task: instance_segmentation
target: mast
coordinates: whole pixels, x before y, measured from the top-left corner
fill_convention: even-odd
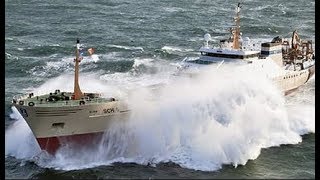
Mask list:
[[[291,42],[292,46],[293,49],[297,49],[298,46],[300,42],[300,39],[297,33],[297,30],[294,30],[292,37],[292,38]]]
[[[79,82],[79,64],[80,60],[79,55],[80,43],[79,39],[77,39],[76,50],[76,58],[74,59],[75,63],[75,69],[74,86],[74,100],[79,100],[83,95],[83,94],[80,89]]]
[[[240,49],[239,41],[240,35],[240,7],[241,9],[240,4],[239,2],[238,5],[236,8],[236,16],[234,18],[236,26],[235,29],[232,29],[233,41],[233,49]]]

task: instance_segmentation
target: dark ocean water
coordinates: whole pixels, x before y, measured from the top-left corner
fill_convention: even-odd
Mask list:
[[[182,1],[178,0],[148,1],[61,1],[33,0],[29,1],[5,0],[5,107],[6,144],[5,165],[6,178],[37,178],[50,177],[59,178],[63,177],[72,178],[315,178],[314,95],[314,78],[293,94],[280,100],[272,98],[279,94],[264,90],[254,97],[248,100],[245,91],[239,87],[235,93],[230,90],[230,85],[217,88],[226,92],[223,99],[215,94],[205,94],[213,103],[200,100],[200,106],[219,107],[218,112],[210,110],[194,121],[197,114],[187,114],[183,120],[175,116],[179,112],[188,109],[188,101],[177,98],[177,102],[169,109],[163,108],[158,119],[152,118],[152,122],[162,122],[157,124],[141,124],[143,131],[139,131],[141,151],[129,152],[124,146],[126,139],[119,141],[121,154],[113,154],[112,159],[104,157],[104,151],[97,151],[98,158],[92,156],[93,152],[89,151],[79,156],[60,156],[50,161],[33,159],[39,149],[23,119],[19,118],[13,111],[10,104],[12,97],[34,91],[41,93],[51,91],[57,88],[64,89],[72,89],[73,56],[76,37],[88,47],[94,47],[97,54],[93,57],[84,59],[81,69],[80,84],[85,91],[92,90],[101,91],[121,97],[129,89],[160,84],[170,84],[171,75],[176,67],[172,65],[184,59],[199,56],[197,50],[203,43],[203,35],[210,32],[214,43],[227,36],[237,1],[208,0]],[[315,2],[311,0],[283,1],[269,1],[245,0],[243,5],[241,19],[243,35],[256,40],[269,40],[278,35],[290,37],[293,30],[297,29],[300,37],[315,40]],[[224,129],[206,122],[212,114],[225,118],[237,116],[231,126]],[[224,100],[232,100],[239,98],[246,106],[234,108]],[[197,129],[197,125],[209,128],[201,133],[191,133],[185,129]],[[171,141],[177,137],[170,128],[179,134],[180,139],[184,139],[187,143],[177,144]],[[159,127],[156,132],[163,136],[165,140],[157,138],[157,134],[147,129],[153,126]],[[274,128],[267,128],[265,122],[282,122]],[[274,104],[280,104],[273,115],[263,114],[273,108]],[[236,131],[240,133],[243,137],[234,137],[229,134]],[[247,86],[256,92],[256,84],[252,83]],[[121,136],[120,132],[114,132],[115,141]],[[250,124],[238,124],[236,120],[245,122],[250,119]],[[253,145],[246,144],[247,140],[257,140]],[[270,104],[262,102],[260,98],[270,100]],[[268,85],[261,84],[261,89],[267,89]],[[242,108],[249,114],[241,114]],[[250,130],[251,125],[258,131]]]

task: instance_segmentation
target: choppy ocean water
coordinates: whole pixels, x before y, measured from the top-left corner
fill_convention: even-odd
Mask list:
[[[214,79],[207,79],[202,82],[196,82],[197,88],[190,87],[188,83],[174,83],[172,75],[176,68],[173,64],[187,57],[197,57],[205,33],[210,33],[214,43],[227,35],[237,1],[82,1],[78,2],[50,1],[5,1],[5,84],[5,108],[6,141],[5,168],[6,178],[39,178],[43,177],[94,178],[283,178],[315,178],[314,103],[314,78],[292,95],[284,98],[274,91],[267,91],[273,88],[266,82],[257,84],[254,78],[239,74],[222,82],[223,74],[213,74]],[[131,126],[133,130],[127,131],[119,127],[105,134],[112,138],[108,143],[94,151],[86,151],[82,154],[62,153],[53,160],[37,160],[33,157],[39,150],[26,124],[11,108],[10,101],[13,96],[33,91],[41,93],[51,91],[57,88],[70,90],[74,84],[68,84],[72,78],[74,44],[77,37],[87,46],[96,48],[95,56],[84,59],[81,68],[80,83],[84,91],[92,90],[99,91],[119,97],[126,97],[128,91],[136,88],[140,89],[160,84],[165,87],[162,93],[163,100],[159,100],[159,110],[147,102],[138,102],[148,108],[142,108],[135,103],[136,113],[132,118]],[[292,30],[297,29],[301,37],[314,40],[315,32],[314,1],[270,1],[244,1],[242,12],[242,35],[258,40],[269,40],[278,35],[290,37]],[[129,148],[128,141],[131,134],[139,147],[133,151]],[[116,153],[107,151],[108,147],[116,145]],[[211,119],[226,122],[221,124],[212,123]],[[250,80],[242,82],[243,77]],[[228,102],[236,102],[236,106]],[[144,91],[137,93],[145,95]]]

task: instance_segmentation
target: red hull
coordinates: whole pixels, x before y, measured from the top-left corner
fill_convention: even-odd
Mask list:
[[[53,137],[41,138],[37,138],[38,143],[41,149],[46,151],[50,154],[54,155],[59,148],[60,147],[63,145],[69,144],[76,145],[91,145],[95,144],[100,141],[103,135],[103,132],[99,132],[97,133],[79,134],[75,135],[65,136]]]

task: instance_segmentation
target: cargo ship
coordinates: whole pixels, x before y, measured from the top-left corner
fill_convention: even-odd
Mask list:
[[[279,36],[273,38],[271,41],[262,43],[258,45],[252,42],[248,37],[242,38],[242,34],[240,30],[240,14],[241,6],[239,2],[235,9],[236,14],[234,18],[235,25],[230,28],[230,34],[229,38],[220,40],[219,46],[213,47],[208,44],[212,36],[208,33],[204,35],[205,43],[199,50],[201,54],[199,58],[190,60],[186,59],[178,64],[178,74],[185,73],[194,74],[201,71],[201,67],[214,64],[220,68],[223,64],[235,62],[246,66],[248,70],[257,71],[264,73],[266,77],[270,78],[284,94],[288,94],[307,82],[315,73],[315,55],[313,49],[311,40],[302,40],[295,29],[290,39],[286,39]]]
[[[79,40],[77,40],[74,63],[75,63],[74,70],[74,92],[66,92],[58,89],[50,93],[41,95],[37,95],[30,93],[21,97],[14,97],[11,104],[16,108],[25,120],[33,133],[41,149],[52,155],[54,155],[61,146],[73,144],[81,146],[84,145],[92,145],[100,141],[106,129],[107,130],[113,122],[127,120],[130,110],[125,102],[113,97],[104,98],[101,94],[92,92],[82,92],[79,85],[79,65],[82,59],[80,55],[81,45]]]

